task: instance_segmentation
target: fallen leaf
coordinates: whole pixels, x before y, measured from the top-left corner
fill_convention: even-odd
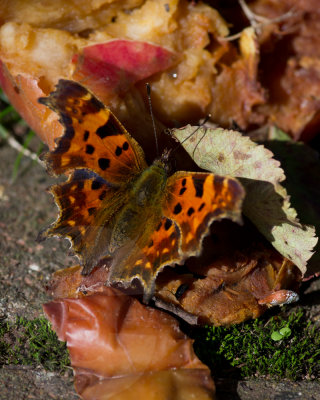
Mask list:
[[[44,310],[60,340],[66,341],[75,373],[75,385],[79,394],[86,400],[113,400],[142,398],[158,400],[180,399],[182,400],[195,398],[205,400],[214,399],[214,385],[210,375],[210,370],[195,356],[190,339],[181,332],[175,319],[163,312],[144,306],[134,299],[115,289],[104,287],[102,292],[78,299],[72,298],[59,299],[44,305]]]
[[[289,197],[284,187],[280,184],[285,178],[284,172],[280,167],[280,162],[273,158],[273,153],[264,147],[253,142],[248,138],[235,131],[225,130],[220,128],[214,129],[203,127],[197,129],[189,125],[185,128],[173,130],[173,134],[180,142],[199,167],[219,175],[228,175],[239,178],[246,190],[246,195],[243,207],[244,214],[249,217],[259,230],[281,254],[291,260],[300,269],[303,275],[306,271],[306,264],[312,255],[312,251],[317,242],[314,227],[300,224],[295,210],[290,206]]]
[[[273,153],[262,145],[258,145],[247,137],[236,131],[219,128],[214,129],[203,127],[199,128],[188,125],[185,128],[172,130],[172,134],[181,142],[184,148],[193,159],[199,167],[213,172],[219,175],[226,175],[243,178],[267,181],[275,184],[285,179],[284,173],[280,166],[280,162],[273,158]]]

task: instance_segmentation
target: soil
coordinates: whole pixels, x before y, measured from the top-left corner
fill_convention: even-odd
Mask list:
[[[50,239],[40,244],[35,241],[38,232],[56,218],[57,210],[51,195],[46,192],[46,188],[56,181],[48,176],[40,164],[30,165],[30,159],[23,158],[17,179],[12,183],[13,165],[18,153],[7,145],[0,147],[0,249],[1,255],[0,278],[0,318],[14,322],[17,315],[30,319],[43,316],[42,304],[50,300],[45,291],[45,285],[52,273],[60,268],[76,264],[76,259],[68,254],[69,244],[67,240]],[[44,400],[53,399],[74,400],[79,398],[74,391],[71,370],[65,376],[46,371],[42,367],[10,366],[0,368],[0,400],[18,400],[31,399]],[[239,381],[226,380],[216,382],[218,399],[232,399],[251,400],[255,399],[272,400],[320,400],[320,381],[291,382],[287,381],[272,381],[265,379],[254,379]],[[320,279],[307,282],[304,286],[305,292],[300,302],[307,310],[312,320],[320,322]]]

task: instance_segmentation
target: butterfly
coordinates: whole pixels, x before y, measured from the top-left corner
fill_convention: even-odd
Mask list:
[[[66,182],[50,187],[61,214],[54,223],[39,234],[39,240],[52,236],[69,237],[75,253],[83,266],[83,275],[89,274],[102,258],[107,257],[112,259],[108,281],[109,284],[120,283],[127,288],[135,277],[140,281],[144,290],[143,301],[148,303],[153,294],[156,276],[166,266],[183,263],[186,258],[201,254],[203,238],[208,234],[211,222],[226,217],[239,222],[244,191],[236,179],[218,176],[211,173],[178,171],[169,176],[169,151],[165,152],[148,167],[142,147],[129,134],[113,113],[86,88],[75,81],[60,80],[56,86],[56,90],[47,97],[40,98],[39,102],[56,112],[64,129],[64,134],[57,140],[55,149],[43,156],[48,172],[54,175],[66,174],[68,178]]]

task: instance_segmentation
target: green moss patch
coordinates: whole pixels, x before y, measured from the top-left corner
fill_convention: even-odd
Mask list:
[[[277,315],[269,319],[258,319],[241,324],[228,327],[207,327],[196,334],[195,350],[201,360],[211,367],[214,376],[226,378],[231,376],[240,378],[264,376],[275,378],[285,378],[293,380],[308,379],[320,379],[320,330],[313,327],[302,309],[290,314],[286,319]]]
[[[70,364],[68,352],[65,343],[58,340],[56,333],[52,330],[49,322],[44,318],[40,318],[29,321],[21,317],[14,323],[0,321],[0,365],[6,364],[31,365],[42,365],[46,370],[53,371],[63,372]]]

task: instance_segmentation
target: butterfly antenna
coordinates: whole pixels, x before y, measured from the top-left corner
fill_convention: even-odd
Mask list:
[[[205,136],[207,132],[205,129],[204,132],[201,138],[197,143],[193,150],[193,159],[195,155],[195,152],[201,142]]]
[[[157,156],[159,156],[159,153],[158,140],[156,128],[153,111],[152,107],[151,96],[151,88],[149,83],[146,83],[146,85],[148,100],[149,108],[152,121],[154,133]]]
[[[196,133],[199,129],[205,125],[207,121],[211,118],[211,114],[208,114],[204,119],[202,123],[189,135],[181,142],[172,150],[171,154],[175,151],[186,141]],[[201,141],[205,135],[206,134],[204,134],[200,141],[201,143]],[[199,143],[198,143],[196,147],[197,147]]]

